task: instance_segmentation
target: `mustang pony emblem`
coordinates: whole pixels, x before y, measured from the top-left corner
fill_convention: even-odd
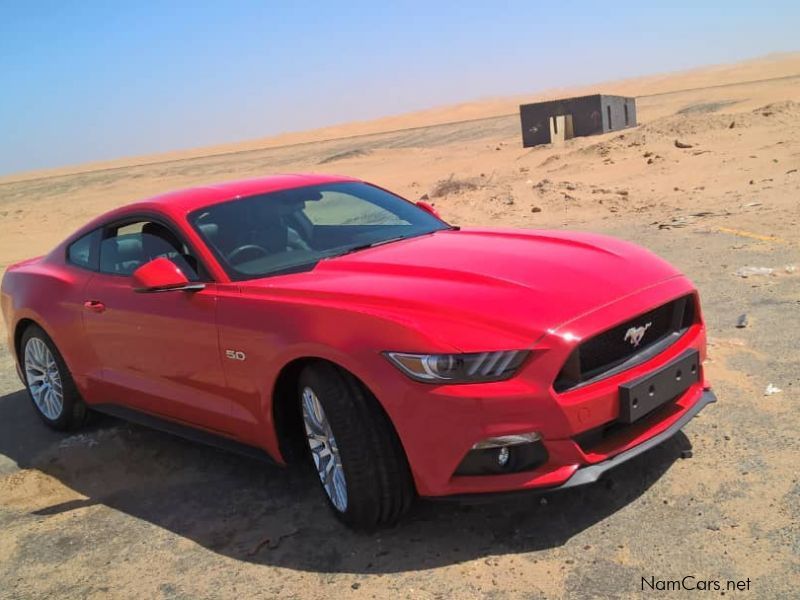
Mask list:
[[[624,341],[629,341],[634,347],[638,347],[644,336],[647,330],[652,324],[650,321],[643,326],[637,327],[632,327],[628,329],[624,337]]]

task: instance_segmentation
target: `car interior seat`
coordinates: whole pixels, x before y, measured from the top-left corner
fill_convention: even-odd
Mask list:
[[[144,252],[147,258],[151,260],[161,256],[172,258],[178,254],[183,254],[183,245],[171,230],[159,223],[149,222],[142,227],[142,240]]]
[[[145,262],[144,252],[141,239],[138,234],[131,234],[107,239],[102,242],[100,257],[100,267],[102,272],[126,275],[130,274]]]
[[[252,229],[246,242],[258,245],[271,253],[281,253],[286,251],[288,243],[289,230],[277,203],[264,202],[258,206],[257,218],[254,220],[256,227]]]
[[[159,257],[164,257],[173,261],[190,280],[194,280],[198,271],[198,262],[196,258],[187,252],[187,248],[169,228],[157,222],[148,222],[142,228],[142,241],[144,253],[146,260],[152,260]]]

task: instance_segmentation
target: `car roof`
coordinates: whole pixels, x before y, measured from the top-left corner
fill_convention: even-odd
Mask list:
[[[204,185],[161,194],[126,206],[125,208],[135,211],[138,207],[151,208],[157,207],[163,211],[173,215],[186,214],[195,210],[236,198],[307,186],[337,182],[359,181],[351,177],[323,174],[300,174],[273,175],[257,178],[224,182]]]
[[[168,192],[128,204],[97,217],[70,237],[74,237],[108,222],[123,218],[129,214],[154,212],[163,214],[179,221],[187,214],[195,210],[237,198],[314,185],[339,182],[352,182],[361,180],[352,177],[324,174],[309,174],[299,173],[276,175],[210,184]]]

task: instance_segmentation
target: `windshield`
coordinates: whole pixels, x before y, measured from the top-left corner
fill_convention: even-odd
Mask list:
[[[232,280],[241,280],[310,269],[323,259],[394,241],[450,228],[447,224],[411,203],[380,188],[361,182],[340,182],[291,189],[233,200],[201,209],[190,214],[189,221],[216,256]]]

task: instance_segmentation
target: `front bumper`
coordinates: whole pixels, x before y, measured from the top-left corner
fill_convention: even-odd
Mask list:
[[[605,473],[662,443],[673,436],[681,429],[707,405],[716,402],[716,396],[711,390],[704,390],[698,401],[667,429],[640,444],[605,461],[578,469],[568,481],[553,489],[565,489],[595,482]]]
[[[556,486],[535,488],[518,491],[487,493],[478,495],[472,494],[453,495],[441,497],[441,499],[457,501],[462,500],[472,501],[478,498],[483,499],[513,496],[530,493],[545,493],[573,488],[593,483],[597,481],[608,472],[663,443],[673,436],[679,431],[706,406],[717,401],[715,394],[709,390],[705,390],[702,394],[698,402],[668,428],[644,442],[607,460],[591,465],[579,468],[575,472],[565,483]]]

